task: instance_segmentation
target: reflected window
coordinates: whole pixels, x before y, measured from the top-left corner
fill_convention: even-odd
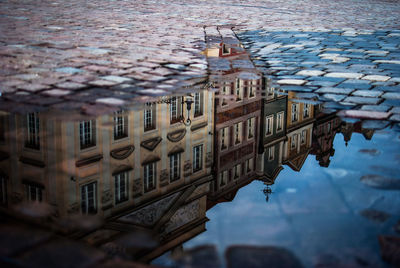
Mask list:
[[[180,171],[181,167],[180,160],[180,153],[173,153],[175,154],[171,154],[169,158],[170,160],[170,182],[176,181],[180,179]]]
[[[151,104],[147,103],[145,108],[144,111],[144,131],[147,131],[155,129],[155,115],[156,117],[155,110],[155,104]]]
[[[268,136],[272,135],[273,131],[273,115],[270,115],[266,117],[265,131],[265,135]]]
[[[228,178],[228,171],[226,170],[220,173],[220,182],[219,187],[223,187],[227,184]]]
[[[249,158],[251,159],[247,159],[245,163],[246,164],[245,169],[246,173],[248,173],[252,171],[253,169],[254,161],[253,163],[253,158]]]
[[[330,133],[331,131],[331,123],[330,121],[327,125],[327,133]]]
[[[223,44],[222,47],[222,55],[225,55],[230,54],[230,48],[225,44]]]
[[[203,114],[203,93],[201,92],[199,92],[194,94],[194,117],[202,116]]]
[[[241,82],[239,78],[236,79],[235,93],[236,97],[236,101],[241,101],[243,98],[243,91],[241,86]]]
[[[156,162],[154,162],[144,165],[144,192],[148,192],[154,190],[156,187]]]
[[[303,118],[305,119],[310,117],[310,111],[311,105],[309,104],[304,104],[303,111]]]
[[[294,134],[291,138],[291,149],[293,149],[297,148],[297,144],[298,140],[297,142],[298,139],[297,134]]]
[[[247,120],[247,139],[252,139],[254,137],[255,129],[255,117],[253,117]]]
[[[87,121],[81,121],[79,125],[80,137],[80,148],[83,149],[95,146],[96,144],[96,121],[94,120],[91,120]]]
[[[300,137],[301,143],[302,145],[306,143],[307,131],[305,130],[304,129],[301,133]]]
[[[119,204],[120,203],[128,200],[129,198],[128,192],[129,186],[128,188],[129,178],[129,171],[125,171],[114,175],[114,185],[115,189],[114,193],[115,199],[115,204]]]
[[[269,97],[273,97],[274,96],[274,92],[276,90],[272,87],[267,87],[267,96]]]
[[[279,132],[283,130],[284,118],[284,112],[280,112],[277,114],[276,123],[276,132]]]
[[[31,113],[27,114],[27,139],[25,145],[30,148],[38,150],[40,149],[40,140],[39,136],[40,122],[38,113],[34,112],[36,113]]]
[[[114,113],[114,140],[116,140],[124,138],[128,136],[128,117],[123,114],[125,113],[121,110]]]
[[[242,122],[240,122],[234,125],[234,144],[236,145],[241,143],[242,139]]]
[[[272,161],[274,160],[275,152],[275,146],[272,146],[268,148],[268,161]]]
[[[299,113],[299,104],[292,104],[291,115],[291,120],[292,122],[296,122],[298,121]]]
[[[96,214],[97,212],[97,182],[93,182],[88,184],[81,186],[81,210],[83,214]]]
[[[235,180],[239,178],[240,177],[241,169],[241,164],[238,164],[234,166],[233,172],[234,176],[233,176]]]
[[[202,169],[203,161],[203,146],[202,144],[194,147],[193,148],[193,173],[201,170]]]
[[[249,98],[255,97],[255,90],[257,82],[257,80],[252,80],[250,81],[249,92]]]
[[[30,184],[26,184],[27,199],[28,201],[37,202],[42,202],[43,198],[43,194],[42,191],[43,187],[36,185]]]
[[[228,103],[226,99],[225,95],[229,95],[230,94],[229,90],[230,92],[230,87],[228,86],[224,83],[224,86],[222,88],[222,94],[221,99],[222,97],[221,106],[225,106],[229,104]]]
[[[227,149],[228,147],[229,128],[230,127],[226,127],[221,129],[221,151]]]
[[[179,122],[181,115],[180,102],[178,98],[174,97],[171,99],[170,106],[170,124],[173,124]]]

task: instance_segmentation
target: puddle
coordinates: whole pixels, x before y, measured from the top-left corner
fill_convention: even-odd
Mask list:
[[[379,242],[397,240],[400,200],[397,167],[400,145],[398,123],[390,117],[397,109],[396,102],[384,100],[386,110],[366,113],[375,100],[368,96],[368,108],[358,99],[345,99],[353,90],[342,90],[343,98],[338,100],[332,87],[345,79],[357,79],[361,76],[343,74],[326,77],[328,88],[304,77],[321,75],[326,71],[316,70],[300,71],[297,77],[292,77],[294,69],[270,68],[281,73],[281,82],[251,59],[232,33],[229,37],[211,36],[204,54],[209,58],[209,79],[199,79],[192,85],[179,82],[181,86],[176,94],[164,96],[164,89],[146,88],[130,102],[129,88],[133,80],[118,89],[128,94],[127,99],[107,95],[106,89],[93,89],[96,99],[89,93],[75,95],[78,110],[61,111],[53,106],[49,109],[27,108],[16,113],[2,112],[0,119],[0,184],[3,224],[0,231],[8,239],[0,241],[4,248],[11,239],[15,239],[15,246],[3,253],[26,265],[29,258],[24,257],[44,248],[49,256],[56,256],[68,240],[83,246],[84,260],[110,259],[117,257],[126,260],[170,266],[244,267],[256,260],[261,267],[360,266],[384,267],[388,265],[381,258]],[[276,49],[299,51],[299,46],[270,46],[262,47],[265,58]],[[320,56],[319,62],[340,61],[339,51],[333,50],[336,54]],[[100,83],[126,82],[120,76],[104,76]],[[164,67],[181,71],[186,65],[170,64]],[[310,94],[300,88],[310,82],[310,90],[322,93]],[[59,72],[76,73],[75,68],[65,66]],[[393,257],[388,250],[383,253],[385,259],[393,263]],[[86,48],[91,53],[106,53],[104,49]],[[39,238],[24,245],[37,230]],[[359,113],[336,114],[350,109]],[[357,59],[361,52],[348,52]],[[377,58],[384,52],[370,51]],[[50,236],[50,241],[44,242],[40,238]],[[297,33],[295,37],[300,40],[305,36]],[[301,48],[311,45],[303,41]],[[287,36],[276,36],[286,40]],[[57,246],[48,248],[54,242]]]

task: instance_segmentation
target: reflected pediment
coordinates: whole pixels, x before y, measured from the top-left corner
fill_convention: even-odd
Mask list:
[[[160,137],[155,137],[141,142],[140,145],[144,148],[150,151],[153,151],[162,140],[162,138]]]
[[[169,141],[173,142],[177,142],[183,139],[186,133],[186,129],[181,129],[174,131],[167,134],[167,137]]]

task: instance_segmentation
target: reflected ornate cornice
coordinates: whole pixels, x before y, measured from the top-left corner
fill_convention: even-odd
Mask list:
[[[135,148],[133,145],[129,145],[124,147],[115,149],[110,151],[110,156],[114,158],[115,159],[121,160],[126,158],[130,155],[131,155]]]
[[[141,142],[140,145],[144,148],[150,151],[153,151],[162,140],[162,138],[160,137],[155,137]]]
[[[167,134],[167,137],[169,141],[173,142],[177,142],[183,139],[186,133],[186,129],[180,129],[176,130]]]

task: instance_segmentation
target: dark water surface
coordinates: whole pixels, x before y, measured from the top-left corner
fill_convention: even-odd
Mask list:
[[[337,115],[338,106],[333,110],[315,99],[299,100],[297,92],[272,86],[271,78],[256,68],[240,44],[232,39],[206,50],[210,68],[210,78],[175,96],[142,96],[126,106],[104,106],[106,113],[88,110],[84,116],[81,112],[38,109],[17,114],[1,113],[0,153],[1,233],[2,263],[25,267],[34,266],[53,266],[65,258],[65,265],[96,265],[107,260],[119,259],[170,266],[195,267],[268,267],[385,267],[396,258],[393,249],[398,241],[400,213],[399,175],[400,155],[400,136],[396,125],[341,117]]]

